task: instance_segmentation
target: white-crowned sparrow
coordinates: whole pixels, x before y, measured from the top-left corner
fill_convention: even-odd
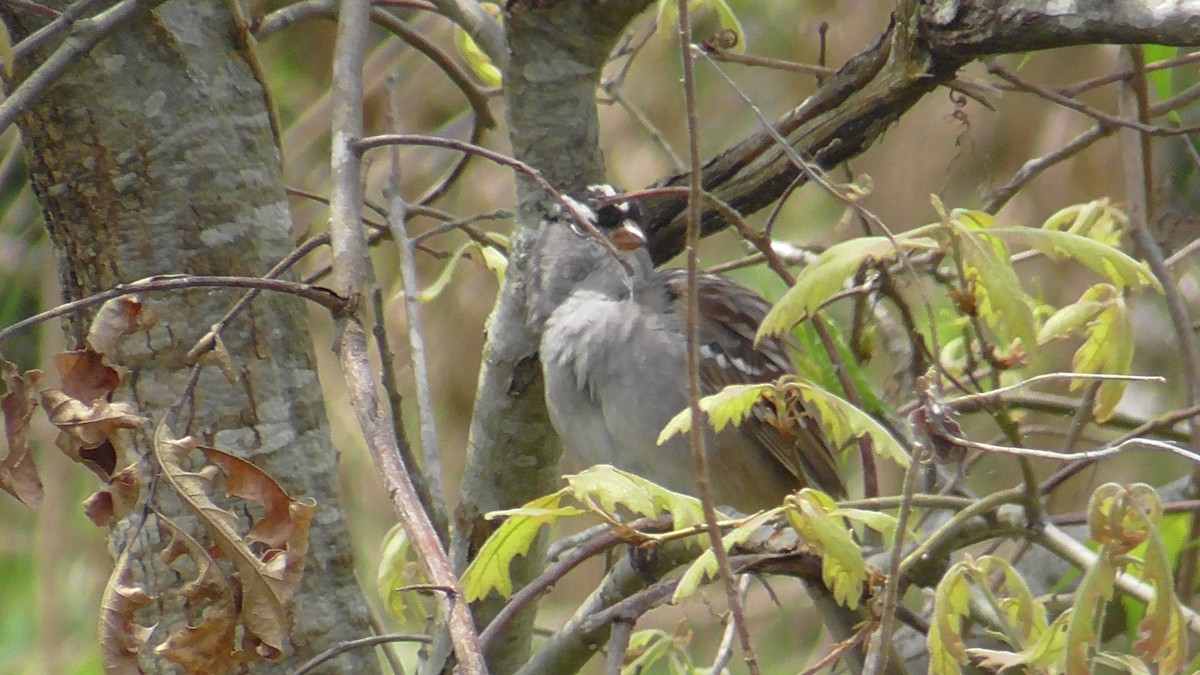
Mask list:
[[[530,307],[530,325],[542,333],[540,351],[548,410],[566,449],[587,465],[607,463],[647,478],[670,489],[694,495],[696,491],[687,439],[678,435],[660,447],[655,442],[665,424],[688,405],[685,363],[685,315],[686,272],[679,269],[655,270],[645,248],[637,203],[612,201],[617,194],[610,186],[591,186],[581,200],[569,200],[612,244],[617,253],[600,243],[559,206],[551,210],[537,246]],[[741,425],[707,436],[710,479],[716,503],[747,511],[778,505],[786,493],[810,484],[837,497],[846,494],[833,455],[815,423],[805,415],[785,430],[772,423],[764,408]],[[759,295],[722,276],[704,274],[699,277],[699,345],[702,394],[711,394],[730,384],[771,381],[793,370],[784,341],[765,339],[755,348],[754,334],[770,306]]]

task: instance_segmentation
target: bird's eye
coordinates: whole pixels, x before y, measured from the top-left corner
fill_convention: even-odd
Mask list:
[[[597,214],[597,227],[603,231],[609,231],[614,230],[622,225],[622,223],[628,216],[624,209],[616,205],[608,205],[600,208]]]

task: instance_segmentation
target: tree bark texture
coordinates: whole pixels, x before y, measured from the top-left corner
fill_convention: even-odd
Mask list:
[[[155,274],[262,275],[294,247],[290,217],[267,96],[248,52],[239,50],[238,29],[226,3],[176,0],[113,35],[73,68],[19,120],[33,182],[58,259],[63,292],[67,301]],[[338,502],[337,453],[331,443],[302,301],[277,295],[261,295],[221,335],[238,378],[232,382],[214,365],[206,366],[175,435],[188,435],[252,462],[280,482],[293,497],[317,501],[306,569],[292,606],[292,642],[283,663],[257,664],[257,672],[283,672],[337,642],[370,634],[368,609],[355,577],[345,515]],[[193,366],[185,354],[227,310],[242,291],[198,290],[145,297],[145,306],[160,317],[156,326],[127,340],[109,360],[128,370],[119,399],[134,401],[154,423],[127,438],[148,473],[153,427],[179,398]],[[157,527],[134,528],[142,513],[138,511],[112,529],[110,543],[115,552],[134,546],[136,582],[157,600],[138,615],[140,624],[158,625],[141,657],[146,672],[174,672],[174,665],[153,657],[153,646],[191,617],[179,591],[184,580],[160,561],[164,543]],[[324,666],[323,673],[377,673],[378,662],[371,650],[355,650]],[[172,491],[160,486],[156,504],[165,515],[198,534],[198,526]],[[81,347],[90,315],[67,321],[68,344]],[[18,25],[9,15],[5,20],[18,36],[36,27]],[[18,77],[37,64],[18,64]]]

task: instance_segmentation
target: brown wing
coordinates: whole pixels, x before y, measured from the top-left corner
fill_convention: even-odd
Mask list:
[[[785,341],[778,338],[763,339],[755,348],[754,339],[758,328],[771,306],[756,293],[724,277],[702,273],[698,279],[700,323],[699,332],[701,356],[700,374],[703,393],[712,394],[728,385],[768,382],[794,372]],[[845,497],[846,489],[838,473],[836,460],[817,424],[797,401],[789,404],[784,421],[770,405],[759,405],[742,427],[802,484],[816,487],[835,497]],[[685,315],[684,302],[687,286],[685,269],[668,269],[660,272],[669,292],[672,311],[681,316]]]

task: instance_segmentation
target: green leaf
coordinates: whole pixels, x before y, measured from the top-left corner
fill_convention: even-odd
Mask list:
[[[457,50],[473,73],[477,76],[482,83],[490,87],[500,87],[503,80],[501,71],[482,50],[466,31],[456,25],[453,39]],[[502,21],[503,17],[503,10],[499,5],[484,2],[479,5],[485,12]]]
[[[772,308],[760,326],[757,339],[767,336],[776,335],[789,330],[795,325],[818,310],[823,304],[841,290],[846,282],[862,264],[868,261],[890,259],[897,255],[896,245],[888,237],[861,237],[837,244],[829,248],[799,274],[795,283]],[[905,249],[930,248],[934,245],[929,239],[901,239],[897,242]]]
[[[1087,325],[1086,340],[1076,352],[1073,358],[1073,368],[1076,372],[1127,375],[1131,373],[1135,338],[1132,325],[1124,300],[1118,296]],[[1123,380],[1105,380],[1099,385],[1093,407],[1093,415],[1097,423],[1103,423],[1111,419],[1129,383]],[[1083,384],[1079,380],[1071,382],[1072,391]]]
[[[1034,599],[1032,592],[1022,576],[1008,561],[997,556],[983,556],[977,563],[980,573],[976,581],[985,586],[989,585],[988,575],[997,568],[1002,572],[1004,579],[1004,589],[1008,590],[1009,596],[998,598],[1001,608],[1007,612],[1010,625],[1018,632],[1023,644],[1011,645],[1018,649],[1026,646],[1024,643],[1037,638],[1047,627],[1046,613],[1044,605]]]
[[[710,545],[688,568],[681,577],[671,600],[673,604],[681,602],[695,594],[701,584],[716,577],[718,572],[718,561]],[[749,539],[764,523],[778,515],[774,510],[767,510],[756,515],[723,536],[720,544],[728,551]]]
[[[835,601],[852,610],[857,608],[861,598],[868,571],[862,550],[855,542],[851,531],[842,519],[832,515],[837,506],[826,494],[806,488],[787,498],[784,510],[790,524],[808,543],[819,549],[822,557],[822,578],[826,586],[832,591]]]
[[[1037,641],[1026,649],[1014,652],[969,647],[966,651],[970,656],[983,658],[980,666],[1002,669],[1026,666],[1036,673],[1054,673],[1061,672],[1060,662],[1066,646],[1066,631],[1073,612],[1069,609],[1058,616],[1052,624],[1038,636]]]
[[[963,617],[969,613],[969,589],[967,581],[972,569],[968,562],[954,564],[945,574],[935,590],[933,618],[926,638],[930,657],[929,672],[933,675],[959,675],[962,671],[961,666],[967,662],[967,654],[965,642],[961,633]]]
[[[1095,285],[1085,291],[1077,301],[1060,309],[1047,319],[1039,332],[1038,339],[1039,346],[1051,341],[1068,337],[1083,332],[1090,322],[1115,299],[1121,297],[1119,292],[1113,285],[1104,283]]]
[[[1173,96],[1172,75],[1173,71],[1169,67],[1147,72],[1147,77],[1155,89],[1155,94],[1159,100],[1165,100]],[[1144,55],[1147,63],[1172,59],[1179,55],[1180,48],[1161,45],[1148,44],[1143,46]]]
[[[843,507],[832,511],[831,515],[862,523],[868,527],[882,534],[884,539],[883,545],[888,548],[894,540],[898,525],[898,519],[894,516],[876,511],[848,508]]]
[[[560,507],[560,502],[566,491],[559,492],[531,501],[522,508],[488,514],[489,517],[508,517],[484,544],[476,558],[463,574],[462,585],[467,601],[472,602],[483,599],[494,590],[504,598],[510,597],[513,591],[512,582],[509,572],[510,564],[515,557],[527,554],[542,527],[563,517],[572,517],[585,512],[573,507]]]
[[[978,299],[979,315],[998,336],[1007,342],[1019,339],[1026,353],[1031,355],[1036,349],[1036,323],[1025,292],[1008,258],[1007,249],[1000,240],[992,236],[994,229],[986,229],[992,222],[991,216],[982,212],[954,211],[949,225],[953,236],[957,239],[968,278],[973,281]]]
[[[436,279],[418,294],[418,300],[423,303],[428,303],[440,296],[453,276],[459,261],[462,257],[478,256],[491,271],[496,274],[498,281],[502,282],[506,271],[507,260],[503,253],[490,246],[483,246],[473,241],[464,244],[457,249],[448,260]]]
[[[1137,288],[1148,286],[1162,293],[1162,286],[1145,265],[1115,247],[1088,237],[1069,232],[1031,228],[1014,227],[1010,228],[995,228],[988,230],[989,235],[1036,249],[1054,260],[1073,259],[1104,276],[1120,288]]]
[[[429,582],[417,561],[403,527],[399,523],[390,529],[383,539],[383,550],[377,570],[376,587],[388,613],[405,627],[423,627],[433,617],[435,608],[431,606],[426,595],[404,590],[408,587]]]
[[[823,316],[825,323],[847,376],[863,404],[863,409],[872,414],[885,414],[893,409],[875,392],[877,388],[848,344],[846,333],[833,316]],[[838,377],[838,370],[828,358],[813,358],[811,354],[824,354],[824,347],[811,324],[801,323],[795,333],[805,337],[797,339],[801,344],[798,353],[809,357],[795,359],[798,370],[809,381],[844,398],[846,397]]]
[[[834,446],[840,446],[865,435],[871,438],[876,455],[890,460],[903,467],[907,467],[910,459],[902,444],[884,427],[867,413],[834,394],[807,382],[794,378],[786,378],[783,387],[793,387],[799,389],[801,396],[821,422],[821,426]]]
[[[1117,246],[1127,225],[1127,218],[1123,212],[1111,205],[1110,201],[1106,198],[1066,207],[1055,213],[1041,226],[1043,230],[1054,231],[1063,231],[1089,238],[1110,246]]]
[[[623,507],[636,514],[651,517],[664,513],[671,513],[675,529],[686,529],[704,522],[702,507],[696,498],[671,491],[643,478],[607,465],[597,465],[577,474],[565,476],[569,492],[582,503],[596,506],[613,519],[619,516],[619,508]]]
[[[738,425],[750,415],[754,405],[774,392],[774,385],[770,383],[761,384],[730,385],[715,394],[701,398],[698,405],[704,413],[715,431],[719,431],[729,424]],[[673,436],[687,434],[693,424],[690,406],[674,416],[664,427],[657,438],[657,444],[662,445]]]
[[[1131,675],[1149,675],[1153,672],[1165,673],[1173,672],[1162,667],[1159,663],[1154,663],[1159,668],[1154,672],[1143,661],[1132,655],[1112,652],[1101,652],[1096,655],[1096,664],[1105,666],[1110,669],[1118,669]]]
[[[628,647],[627,654],[638,654],[634,660],[625,664],[622,670],[631,667],[637,669],[646,669],[650,668],[668,656],[675,646],[671,635],[662,629],[651,629],[638,631],[631,636]]]
[[[1188,637],[1179,600],[1175,593],[1170,557],[1160,532],[1161,507],[1156,492],[1144,485],[1142,501],[1149,502],[1149,509],[1135,508],[1134,512],[1141,521],[1146,533],[1146,546],[1142,574],[1144,580],[1154,587],[1155,593],[1138,628],[1139,638],[1135,645],[1150,661],[1157,664],[1162,673],[1179,672],[1186,662],[1188,653]]]

